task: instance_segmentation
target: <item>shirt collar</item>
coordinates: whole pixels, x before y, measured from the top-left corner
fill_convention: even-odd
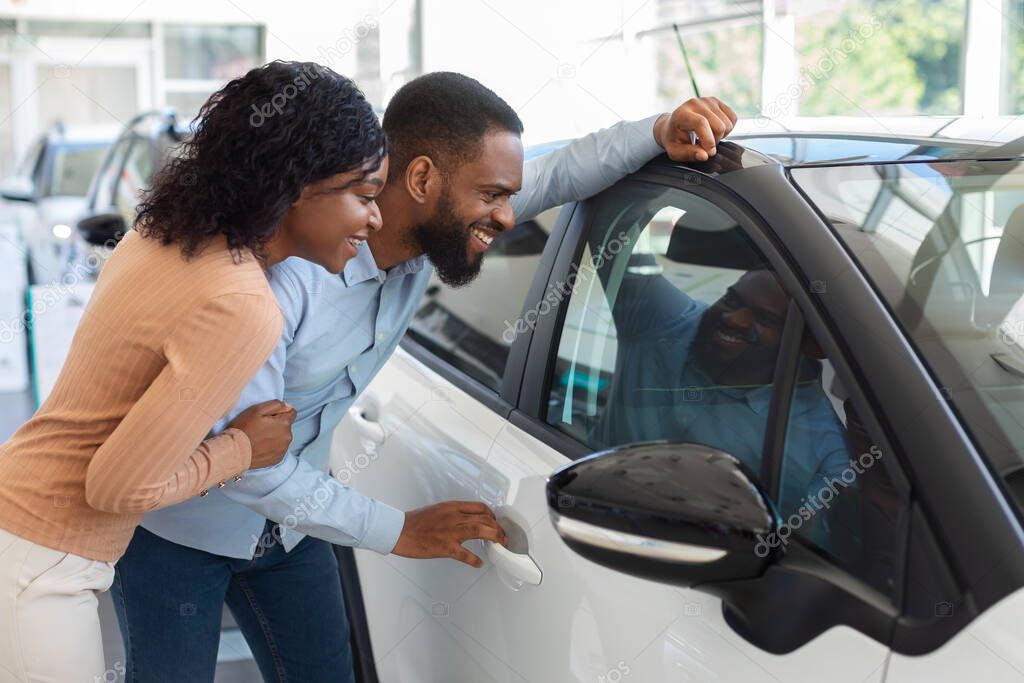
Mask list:
[[[364,242],[358,249],[356,257],[350,259],[341,275],[346,286],[352,286],[370,280],[376,280],[382,283],[387,280],[422,271],[428,260],[426,255],[421,255],[398,264],[387,271],[378,268],[369,245]]]

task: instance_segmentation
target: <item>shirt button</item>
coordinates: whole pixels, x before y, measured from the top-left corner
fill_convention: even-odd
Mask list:
[[[351,373],[355,373],[358,371],[358,367],[356,364],[352,364],[354,365],[350,366],[350,371]]]
[[[377,335],[377,340],[379,341],[383,340],[386,336],[387,335],[383,332],[379,332]]]

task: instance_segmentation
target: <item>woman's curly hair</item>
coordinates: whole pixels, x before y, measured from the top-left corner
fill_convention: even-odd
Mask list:
[[[388,150],[379,119],[354,82],[316,63],[275,61],[254,69],[225,85],[208,99],[196,117],[194,134],[183,144],[179,154],[158,171],[138,210],[135,227],[141,234],[179,245],[184,256],[191,257],[204,242],[215,235],[225,235],[230,248],[238,253],[247,248],[260,255],[286,212],[307,185],[336,174],[362,169],[369,173],[378,169]]]

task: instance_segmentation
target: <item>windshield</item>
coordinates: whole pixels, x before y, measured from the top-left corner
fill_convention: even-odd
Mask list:
[[[1024,466],[1024,262],[1024,173],[1017,161],[971,161],[844,166],[792,169],[792,177],[824,214],[890,306],[977,443],[1003,476]]]
[[[54,151],[50,190],[49,194],[55,196],[86,196],[91,179],[102,161],[107,147],[106,143],[98,145],[82,145],[57,147]]]

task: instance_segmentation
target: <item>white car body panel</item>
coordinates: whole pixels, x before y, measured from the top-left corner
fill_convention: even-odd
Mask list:
[[[1024,622],[1024,588],[1005,597],[983,613],[941,647],[925,656],[917,657],[892,654],[887,680],[900,683],[931,683],[935,681],[998,681],[1003,682],[1024,681],[1024,651],[1021,647],[1021,626]]]
[[[42,198],[34,205],[29,205],[33,210],[25,225],[25,236],[37,283],[59,283],[68,272],[78,236],[76,225],[86,206],[85,197],[55,196]],[[54,224],[62,224],[71,228],[71,233],[66,239],[54,236],[53,229]]]
[[[569,461],[561,454],[528,435],[399,349],[353,408],[384,426],[386,441],[377,447],[347,418],[335,433],[332,465],[336,476],[364,493],[406,510],[448,499],[482,500],[495,508],[509,535],[513,552],[527,549],[544,574],[540,585],[515,588],[515,581],[488,562],[479,571],[451,560],[415,560],[360,551],[356,553],[378,673],[383,682],[413,683],[437,681],[496,682],[645,681],[820,681],[826,662],[830,681],[882,681],[888,648],[847,627],[834,628],[785,657],[768,654],[740,638],[724,621],[719,600],[707,594],[639,579],[607,569],[575,555],[559,538],[548,518],[544,487],[549,474]],[[466,546],[486,559],[479,541]],[[363,468],[353,467],[354,455],[362,453]]]

